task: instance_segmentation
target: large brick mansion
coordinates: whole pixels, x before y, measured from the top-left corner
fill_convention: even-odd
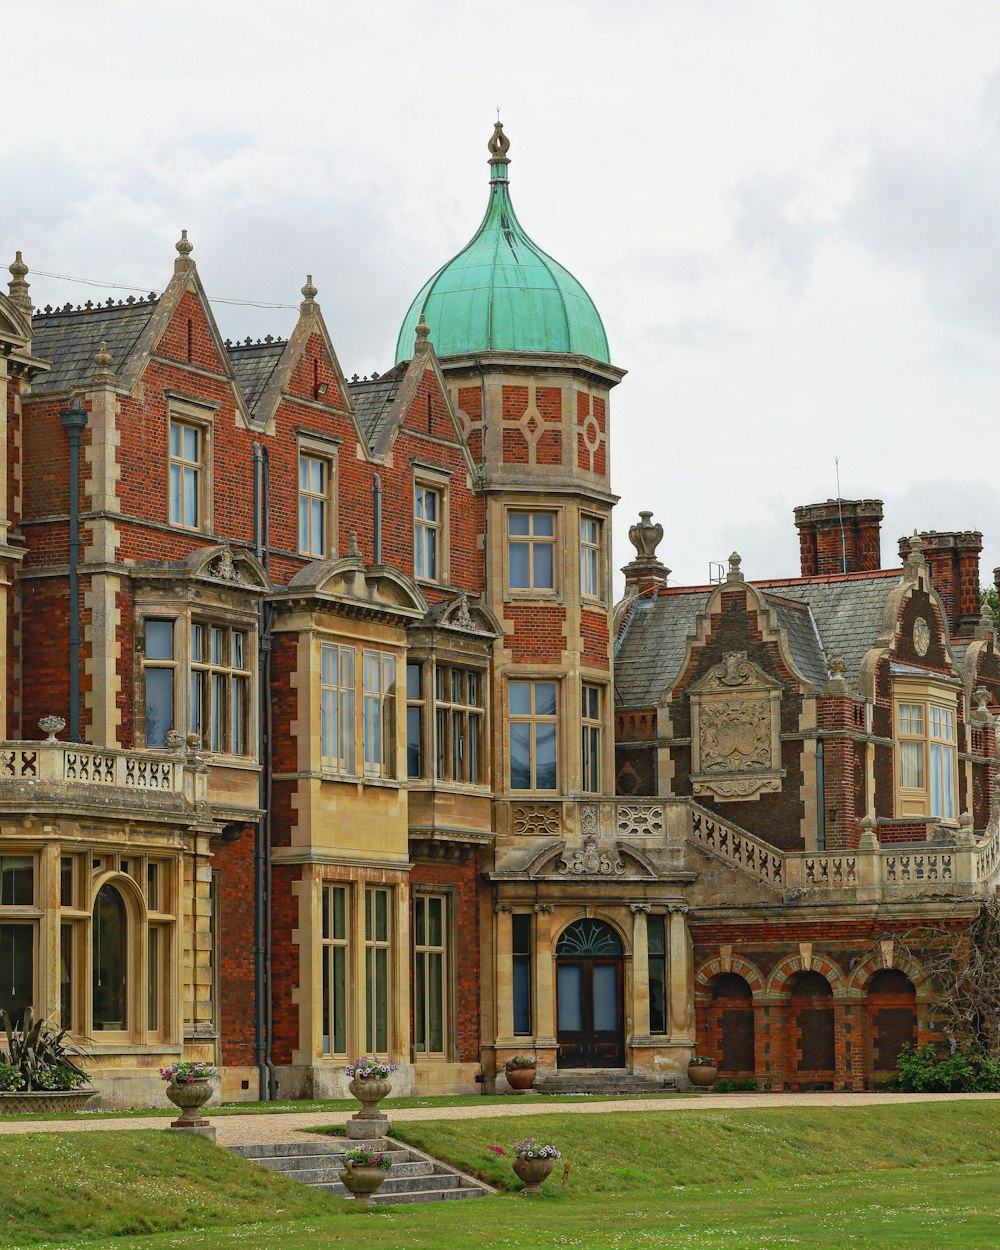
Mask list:
[[[347,1058],[372,1051],[402,1062],[398,1085],[433,1094],[503,1086],[503,1059],[530,1052],[543,1071],[613,1069],[682,1080],[692,1053],[718,1054],[724,1075],[754,1076],[761,1088],[862,1088],[892,1069],[902,1041],[934,1036],[933,990],[909,935],[931,921],[958,925],[1000,882],[995,716],[1000,704],[1000,662],[992,621],[979,611],[978,532],[915,535],[893,569],[880,567],[879,501],[839,501],[797,509],[802,576],[760,580],[734,555],[719,585],[677,588],[656,553],[663,531],[643,514],[621,604],[611,604],[609,393],[623,379],[587,291],[524,233],[510,201],[508,141],[498,122],[491,140],[488,212],[471,242],[428,281],[403,319],[394,366],[379,377],[345,377],[309,278],[290,338],[231,344],[221,338],[184,233],[162,295],[35,310],[20,252],[0,304],[0,379],[6,394],[0,456],[0,1005],[15,1014],[29,1004],[89,1040],[95,1078],[108,1103],[150,1099],[160,1065],[183,1056],[219,1064],[224,1098],[323,1096],[341,1091]]]

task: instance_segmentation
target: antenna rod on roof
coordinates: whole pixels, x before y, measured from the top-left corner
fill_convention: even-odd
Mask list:
[[[848,570],[847,566],[846,543],[846,537],[843,517],[841,491],[839,471],[839,456],[835,456],[836,475],[837,487],[837,499],[840,524],[842,555],[842,571],[845,575]]]

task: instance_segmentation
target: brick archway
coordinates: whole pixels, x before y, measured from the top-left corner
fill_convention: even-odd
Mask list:
[[[742,977],[750,986],[754,999],[759,999],[765,992],[765,978],[759,969],[751,962],[743,957],[734,955],[726,958],[720,955],[704,962],[698,969],[695,975],[695,995],[711,997],[713,984],[718,975],[726,973],[734,973]]]
[[[788,983],[793,976],[805,972],[817,972],[829,982],[835,999],[841,1000],[848,997],[848,984],[839,966],[828,957],[821,954],[812,954],[805,962],[800,952],[783,959],[771,972],[766,985],[766,996],[770,998],[789,998]]]

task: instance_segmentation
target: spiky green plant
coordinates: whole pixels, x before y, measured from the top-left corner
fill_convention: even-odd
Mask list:
[[[87,1074],[74,1060],[87,1057],[86,1049],[66,1041],[70,1030],[53,1028],[44,1018],[36,1020],[30,1007],[25,1010],[20,1024],[15,1024],[5,1010],[0,1009],[0,1023],[6,1038],[6,1055],[0,1053],[0,1061],[9,1064],[19,1071],[24,1081],[24,1090],[66,1088],[87,1081]],[[74,1075],[64,1078],[73,1085],[53,1086],[53,1074],[60,1070]]]

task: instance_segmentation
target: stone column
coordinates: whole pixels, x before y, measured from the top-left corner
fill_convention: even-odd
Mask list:
[[[534,1028],[536,1045],[550,1047],[553,1056],[551,1066],[555,1066],[554,1049],[556,1045],[556,1005],[555,962],[552,935],[552,914],[555,908],[550,904],[536,904],[535,942],[535,1015]],[[545,1065],[546,1055],[539,1055],[540,1064]]]
[[[513,1045],[513,972],[512,949],[512,905],[497,903],[495,907],[496,961],[495,996],[497,1015],[497,1045]]]
[[[38,977],[33,998],[37,1017],[59,1019],[60,1003],[60,844],[55,842],[46,842],[42,847],[39,863],[38,902],[43,911],[38,930],[38,951],[37,958]]]
[[[632,990],[632,1037],[647,1037],[650,1032],[650,1010],[649,993],[647,917],[649,910],[649,904],[630,904],[633,919],[632,942],[633,949],[632,966],[633,979]]]
[[[688,908],[685,904],[670,907],[669,918],[669,1006],[670,1034],[672,1041],[694,1043],[691,1015],[693,974],[690,941],[687,928],[686,916]]]

